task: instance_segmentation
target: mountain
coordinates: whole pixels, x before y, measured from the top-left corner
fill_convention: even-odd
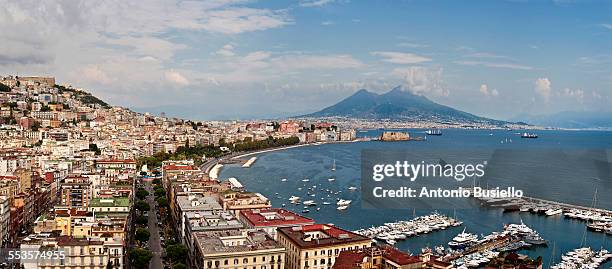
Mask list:
[[[593,128],[612,128],[612,113],[606,112],[571,111],[565,111],[549,115],[520,115],[513,118],[512,120],[523,121],[534,125],[564,128],[580,129]]]
[[[506,122],[481,117],[446,106],[434,102],[423,96],[412,93],[411,91],[399,86],[386,93],[382,94],[375,93],[362,89],[334,105],[325,108],[317,112],[302,116],[305,117],[345,117],[367,119],[392,119],[423,120],[425,119],[443,121],[478,122],[484,122],[492,124],[505,124]]]

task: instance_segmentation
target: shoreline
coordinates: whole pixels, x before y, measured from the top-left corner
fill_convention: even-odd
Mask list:
[[[229,159],[234,160],[254,155],[273,152],[302,147],[309,146],[317,146],[329,144],[350,143],[360,142],[364,142],[363,140],[355,139],[357,140],[345,141],[321,142],[306,143],[287,146],[277,147],[276,148],[264,149],[245,153],[240,155],[229,157]],[[222,169],[224,165],[220,163],[224,159],[220,159],[210,170],[208,174],[210,178],[218,179],[220,175]]]

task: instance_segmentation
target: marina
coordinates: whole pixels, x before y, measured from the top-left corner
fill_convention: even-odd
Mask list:
[[[492,207],[503,208],[504,212],[518,211],[522,213],[530,213],[542,215],[549,217],[564,216],[565,218],[579,220],[586,222],[586,228],[592,231],[612,235],[612,210],[594,207],[590,207],[575,205],[537,198],[529,197],[523,197],[519,198],[506,199],[502,198],[479,198],[483,206]],[[595,204],[596,198],[596,193],[592,202]]]
[[[582,247],[566,253],[561,257],[562,261],[561,262],[550,267],[552,269],[566,269],[581,268],[590,269],[599,268],[605,262],[612,258],[612,254],[608,250],[604,249],[597,251],[593,250],[588,247]]]
[[[399,240],[404,240],[410,237],[446,229],[450,227],[455,227],[460,226],[462,222],[444,215],[434,212],[433,214],[417,217],[410,220],[385,223],[384,225],[362,229],[356,230],[355,233],[394,245]]]
[[[448,243],[449,247],[446,251],[442,248],[436,248],[437,252],[436,254],[441,255],[443,260],[454,264],[457,268],[462,267],[477,267],[488,262],[502,252],[513,252],[521,249],[547,245],[547,241],[540,236],[539,233],[526,225],[521,220],[521,224],[511,224],[505,225],[503,231],[499,232],[494,232],[479,239],[476,234],[467,233],[465,229]]]

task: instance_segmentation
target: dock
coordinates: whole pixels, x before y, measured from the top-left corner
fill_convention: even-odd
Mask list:
[[[244,168],[249,168],[257,159],[257,157],[251,157],[250,159],[245,162],[242,166]]]

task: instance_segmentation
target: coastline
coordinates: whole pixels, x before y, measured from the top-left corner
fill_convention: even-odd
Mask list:
[[[364,142],[365,140],[355,139],[357,140],[345,141],[321,142],[306,143],[294,145],[265,149],[249,152],[235,156],[228,157],[228,159],[234,160],[254,155],[272,152],[302,147],[309,146],[316,146],[328,144],[349,143],[360,142]],[[208,173],[210,178],[218,179],[219,175],[224,165],[222,164],[223,158],[221,159],[217,159],[215,164],[214,164]]]

